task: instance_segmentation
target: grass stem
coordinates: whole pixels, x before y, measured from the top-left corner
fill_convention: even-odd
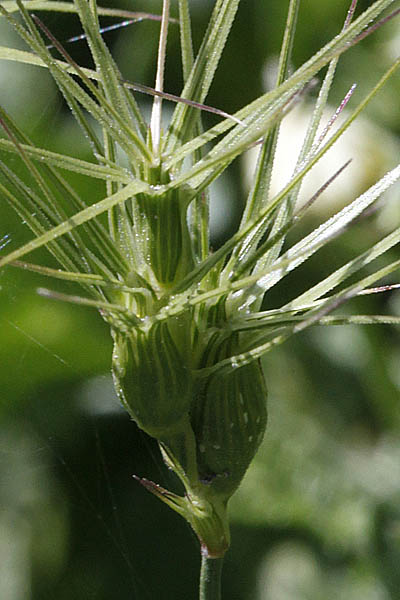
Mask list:
[[[202,557],[200,577],[200,591],[199,600],[221,600],[221,577],[224,558],[213,558],[203,555]]]

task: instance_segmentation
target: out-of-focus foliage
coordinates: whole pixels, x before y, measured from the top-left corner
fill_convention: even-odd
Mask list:
[[[133,482],[132,474],[143,475],[170,487],[161,472],[157,450],[118,407],[108,376],[112,341],[96,312],[37,297],[35,287],[49,285],[41,277],[7,268],[0,276],[0,592],[1,600],[144,599],[196,598],[197,542],[183,522]],[[269,390],[270,419],[266,439],[236,498],[232,502],[233,538],[224,573],[225,597],[234,600],[397,600],[400,587],[400,354],[399,331],[385,326],[361,329],[354,326],[312,330],[267,356],[265,367]],[[280,43],[287,3],[276,0],[250,0],[243,2],[221,66],[207,103],[232,112],[261,93]],[[0,100],[39,145],[85,157],[85,146],[46,73],[34,68],[0,64]],[[338,103],[354,80],[365,92],[388,64],[400,37],[398,23],[391,23],[341,59],[332,104]],[[393,204],[381,216],[373,215],[290,277],[278,293],[293,296],[304,278],[315,281],[325,273],[365,247],[366,240],[376,238],[389,220]],[[154,74],[157,23],[143,22],[106,36],[127,79],[151,85]],[[308,0],[301,10],[294,60],[299,65],[340,29],[349,3]],[[398,107],[392,100],[400,95],[400,80],[393,77],[367,114],[396,147],[400,127]],[[214,214],[233,224],[241,211],[243,165],[235,165],[224,187],[214,189]],[[18,246],[27,236],[23,224],[1,204],[0,242]],[[181,82],[177,32],[170,37],[166,90],[179,94]],[[363,298],[363,312],[400,314],[400,293]],[[77,33],[77,18],[47,14],[42,18],[61,41]],[[212,1],[194,0],[195,40],[200,39]],[[159,12],[160,1],[120,0],[119,7]],[[87,55],[83,41],[70,48],[75,58],[84,63]],[[96,195],[96,187],[81,179],[81,195]],[[8,43],[4,27],[1,22],[2,43]],[[381,156],[378,138],[374,140],[377,157]],[[215,245],[228,233],[219,232]]]

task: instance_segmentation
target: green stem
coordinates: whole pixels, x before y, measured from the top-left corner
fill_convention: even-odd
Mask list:
[[[221,600],[221,578],[223,562],[223,557],[219,558],[211,558],[205,555],[202,555],[200,578],[200,593],[199,600]]]

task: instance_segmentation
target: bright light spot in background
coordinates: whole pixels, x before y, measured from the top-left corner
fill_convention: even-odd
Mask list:
[[[1,60],[0,65],[0,103],[3,108],[10,113],[12,117],[18,117],[18,124],[23,128],[25,123],[31,128],[33,123],[40,120],[42,113],[53,102],[56,92],[55,85],[46,69],[25,64],[21,64],[10,60]],[[4,19],[0,19],[0,39],[3,46],[26,50],[20,39]]]
[[[50,476],[48,454],[41,441],[30,430],[19,423],[17,426],[3,424],[0,434],[0,600],[30,600],[31,594],[32,565],[46,564],[47,573],[53,576],[63,564],[66,549],[65,506],[61,492],[54,479]]]
[[[339,176],[323,193],[321,197],[310,210],[322,214],[335,212],[351,201],[382,177],[384,173],[392,168],[400,152],[400,142],[388,132],[376,126],[365,118],[360,117],[304,178],[298,202],[303,205],[347,160],[352,159],[352,163]],[[271,192],[275,195],[286,185],[292,176],[296,163],[311,116],[312,106],[303,103],[296,107],[285,117],[280,131]],[[258,148],[253,148],[245,154],[242,163],[245,185],[249,190],[253,180]],[[350,113],[345,110],[326,138],[327,140]],[[324,113],[323,126],[326,124],[336,109],[332,107]],[[356,102],[351,100],[352,106],[356,106]],[[375,142],[379,138],[379,145]]]
[[[78,395],[78,401],[86,413],[92,415],[108,415],[117,413],[126,414],[116,395],[111,376],[102,375],[90,379],[83,384]]]
[[[27,533],[27,528],[22,520],[4,510],[0,518],[0,597],[4,600],[20,600],[31,598],[30,587],[30,564],[29,557],[30,537]]]
[[[341,368],[346,368],[359,369],[368,368],[368,363],[370,359],[370,354],[368,342],[365,333],[362,329],[355,326],[344,326],[342,327],[331,327],[328,332],[322,328],[314,328],[310,333],[313,342],[322,354],[326,355],[331,362]],[[329,343],[326,342],[329,337]]]
[[[257,599],[262,600],[296,600],[310,598],[316,598],[318,594],[314,592],[312,596],[307,595],[312,589],[316,590],[321,588],[321,579],[322,575],[316,558],[307,547],[295,542],[287,542],[277,546],[269,553],[261,564],[258,575],[258,592]]]
[[[347,566],[334,568],[323,567],[311,550],[303,543],[292,541],[280,544],[267,554],[261,565],[258,575],[258,589],[257,600],[317,600],[321,598],[341,600],[390,600],[391,597],[384,585],[373,573],[360,577],[356,567]]]
[[[300,205],[306,201],[348,160],[352,159],[351,163],[323,193],[310,210],[315,214],[318,213],[322,216],[336,212],[354,199],[372,185],[397,163],[400,152],[400,140],[388,131],[376,125],[361,114],[345,133],[333,146],[304,179],[299,198]],[[271,192],[275,195],[286,185],[292,176],[309,122],[314,104],[304,100],[289,113],[283,120],[280,131]],[[393,222],[399,218],[400,210],[395,187],[386,193],[384,199],[384,208],[380,213],[378,223],[383,230],[391,229]],[[249,190],[253,180],[258,148],[253,148],[242,156],[242,167],[245,186]],[[265,92],[275,86],[278,58],[268,59],[263,72]],[[325,141],[337,130],[361,100],[356,88],[355,94],[326,137]],[[388,40],[383,49],[389,61],[398,57],[396,50],[400,42],[400,35],[388,36]],[[328,106],[323,116],[320,131],[324,128],[336,110],[338,106]],[[384,87],[380,94],[386,93]]]
[[[234,186],[230,178],[226,174],[222,174],[211,186],[210,191],[210,235],[211,239],[219,238],[223,237],[225,233],[231,229],[236,213],[236,208],[234,205],[235,197]]]

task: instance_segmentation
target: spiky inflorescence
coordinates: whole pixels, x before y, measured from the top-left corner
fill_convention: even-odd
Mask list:
[[[284,236],[305,211],[295,212],[296,197],[303,177],[344,131],[400,64],[397,60],[363,102],[328,141],[316,135],[339,55],[348,49],[393,0],[378,0],[351,24],[357,2],[353,0],[342,32],[289,77],[288,68],[299,2],[291,0],[276,88],[231,116],[217,110],[223,120],[202,134],[198,108],[211,109],[203,105],[240,0],[217,0],[196,61],[192,52],[188,0],[179,0],[183,69],[185,86],[166,132],[162,135],[160,122],[162,89],[152,91],[159,99],[149,128],[129,90],[144,88],[124,81],[100,35],[96,1],[77,0],[69,7],[78,13],[93,56],[95,70],[80,68],[37,17],[32,18],[21,0],[0,9],[30,48],[30,53],[7,49],[4,57],[47,67],[92,145],[94,164],[35,148],[2,109],[0,119],[10,140],[0,140],[0,149],[18,154],[30,173],[35,188],[27,187],[17,174],[0,162],[5,186],[0,182],[0,192],[31,228],[36,238],[0,259],[0,266],[10,263],[80,284],[91,298],[68,298],[97,308],[110,327],[114,342],[113,375],[118,397],[138,425],[159,442],[165,460],[183,482],[187,494],[182,498],[144,479],[143,484],[191,523],[201,542],[204,555],[222,556],[230,543],[226,509],[229,498],[238,487],[262,439],[266,426],[266,387],[259,360],[267,351],[313,323],[329,323],[328,312],[400,266],[398,260],[339,291],[335,289],[354,273],[400,241],[400,228],[287,304],[270,311],[260,311],[265,293],[353,221],[400,177],[400,167],[395,168],[367,192],[282,254]],[[209,247],[207,188],[237,156],[256,143],[261,147],[253,185],[238,231],[214,254]],[[269,187],[279,122],[302,94],[317,72],[330,63],[296,169],[287,186],[275,197],[270,196]],[[87,206],[58,171],[64,169],[105,180],[106,195],[100,202]],[[17,262],[22,256],[45,245],[63,269],[58,270]],[[161,88],[169,2],[165,1],[160,40],[158,84]],[[102,127],[102,142],[85,114],[90,113]],[[42,38],[42,32],[63,59],[55,60]],[[383,317],[364,317],[364,322],[382,322]],[[23,24],[11,15],[18,8]],[[107,211],[107,227],[98,217]],[[340,317],[340,322],[353,322],[354,317]],[[206,151],[205,143],[221,139]]]

